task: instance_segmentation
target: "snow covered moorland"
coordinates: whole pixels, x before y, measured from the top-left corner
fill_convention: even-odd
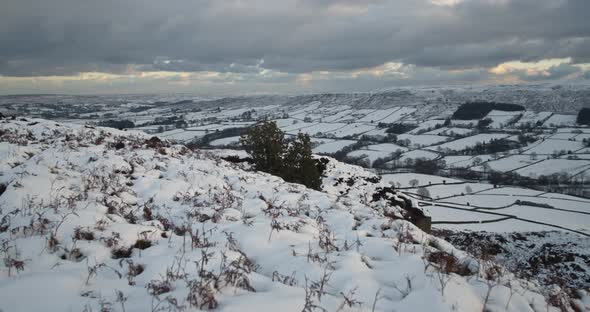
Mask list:
[[[267,174],[252,171],[247,164],[224,161],[216,152],[192,151],[140,133],[61,124],[50,120],[0,120],[0,257],[0,311],[193,311],[198,310],[247,311],[583,311],[590,306],[589,298],[581,292],[579,299],[571,298],[558,288],[543,288],[532,282],[518,279],[496,264],[473,257],[441,239],[425,233],[408,221],[407,205],[415,205],[413,200],[388,188],[389,184],[361,168],[330,160],[323,181],[323,192],[314,191]]]

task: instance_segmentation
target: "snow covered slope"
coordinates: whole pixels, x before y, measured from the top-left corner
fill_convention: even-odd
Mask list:
[[[227,162],[214,153],[195,151],[138,133],[59,124],[42,120],[2,120],[0,128],[0,216],[0,311],[191,311],[212,309],[227,311],[559,311],[554,305],[576,305],[583,311],[586,299],[570,300],[559,289],[547,290],[521,280],[490,262],[476,259],[441,239],[427,234],[405,220],[403,208],[391,206],[391,201],[405,198],[400,194],[382,198],[370,195],[388,185],[360,168],[330,161],[323,192],[314,191],[267,174],[247,171],[247,165]]]
[[[470,251],[475,254],[486,253],[497,261],[504,264],[520,276],[539,280],[546,284],[558,283],[576,289],[588,289],[590,282],[588,278],[588,272],[590,265],[590,241],[586,239],[581,239],[576,234],[559,232],[530,232],[508,233],[474,232],[455,232],[447,230],[437,230],[436,233],[456,245]]]

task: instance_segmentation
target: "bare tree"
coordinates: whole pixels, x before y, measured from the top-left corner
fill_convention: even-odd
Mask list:
[[[423,198],[421,199],[430,198],[430,194],[428,190],[424,187],[421,187],[417,189],[417,194]]]
[[[473,166],[477,166],[481,165],[482,161],[483,162],[481,158],[479,157],[475,157],[472,162]]]

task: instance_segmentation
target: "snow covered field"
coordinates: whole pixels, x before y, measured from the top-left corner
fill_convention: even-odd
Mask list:
[[[457,183],[462,181],[460,180],[431,175],[412,173],[401,173],[397,174],[387,174],[383,175],[383,181],[396,184],[399,183],[401,187],[410,187],[411,185],[410,181],[417,180],[419,186],[422,186],[430,184],[442,184],[443,182],[450,183]]]
[[[544,122],[544,125],[554,127],[559,126],[563,127],[564,126],[572,126],[576,125],[576,116],[574,115],[554,114]]]
[[[349,140],[335,140],[335,141],[322,144],[319,145],[312,149],[314,153],[323,154],[332,154],[337,152],[341,150],[347,146],[354,144],[357,141]]]
[[[451,128],[445,127],[441,127],[443,128],[436,129],[429,132],[424,133],[430,135],[466,135],[470,134],[474,132],[474,130],[469,128],[465,128],[449,127]]]
[[[404,152],[408,150],[407,148],[391,143],[384,143],[382,144],[370,145],[354,151],[348,153],[348,157],[355,158],[362,158],[367,159],[372,164],[376,159],[381,158],[386,158],[390,157],[395,152]]]
[[[409,140],[411,145],[412,146],[416,146],[425,147],[444,142],[451,140],[451,138],[446,136],[438,135],[425,135],[427,134],[419,135],[406,134],[402,134],[397,136],[398,140]]]
[[[292,134],[296,134],[299,132],[306,133],[310,135],[322,134],[329,133],[338,129],[342,128],[347,125],[343,123],[311,123],[313,124],[300,123],[300,124],[290,127],[284,129],[287,133]]]
[[[209,143],[212,146],[227,146],[238,145],[239,143],[240,137],[238,136],[233,136],[235,137],[230,137],[214,140]]]
[[[544,112],[526,111],[525,113],[524,111],[522,118],[514,125],[517,127],[528,124],[533,125],[537,124],[537,122],[541,122],[541,123],[548,119],[553,113],[551,112]]]
[[[542,192],[523,188],[507,187],[495,187],[491,184],[481,183],[466,183],[459,180],[436,176],[404,173],[405,174],[388,174],[383,176],[384,181],[396,184],[411,193],[417,194],[418,188],[424,187],[434,202],[426,200],[423,207],[427,209],[432,216],[435,228],[458,230],[470,230],[500,232],[523,231],[541,231],[562,230],[586,233],[590,237],[590,200],[566,195]],[[411,180],[417,180],[417,186],[412,187]],[[532,204],[518,204],[520,203],[534,203]],[[520,227],[514,229],[515,224]]]
[[[484,134],[479,134],[449,142],[438,145],[431,146],[429,149],[438,149],[439,147],[444,150],[445,149],[455,150],[457,151],[462,150],[466,148],[475,146],[478,143],[486,143],[493,139],[499,139],[508,137],[510,135],[498,133],[486,133]]]
[[[423,121],[418,124],[418,127],[409,132],[411,134],[418,134],[418,132],[425,131],[429,129],[439,127],[443,125],[445,121],[446,120],[440,119],[433,119],[429,120]],[[437,130],[432,130],[435,131]]]
[[[531,159],[531,155],[513,155],[496,160],[491,160],[486,163],[492,170],[496,170],[502,172],[506,172],[514,170],[531,164],[540,161],[539,159]],[[480,167],[476,169],[482,170],[484,169]]]
[[[419,158],[432,159],[436,159],[440,156],[436,153],[431,151],[423,150],[414,150],[403,153],[399,159],[399,161],[403,162],[407,159],[415,159]]]
[[[542,161],[520,169],[516,171],[519,175],[526,176],[537,177],[541,175],[550,175],[556,173],[561,173],[563,172],[569,175],[574,175],[586,170],[590,169],[590,161],[586,160],[553,159],[548,159]]]
[[[348,124],[341,127],[335,130],[333,130],[326,133],[328,133],[333,135],[338,138],[341,138],[349,136],[354,136],[361,135],[367,132],[375,129],[375,125],[368,125],[360,123],[351,123],[353,124]]]
[[[505,111],[501,111],[493,110],[483,119],[488,119],[488,118],[492,120],[492,123],[488,126],[493,129],[501,129],[515,122],[518,118],[524,112],[520,111],[511,111],[509,112]]]
[[[163,139],[172,140],[180,142],[187,142],[205,135],[209,132],[208,131],[202,130],[192,130],[177,129],[173,130],[167,131],[160,133],[158,133],[157,136]]]

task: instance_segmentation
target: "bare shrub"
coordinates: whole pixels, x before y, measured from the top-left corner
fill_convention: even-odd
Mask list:
[[[95,240],[95,237],[93,232],[89,230],[85,229],[83,229],[80,227],[76,227],[74,231],[74,239],[79,240],[84,240],[91,241]]]
[[[0,244],[0,251],[2,254],[3,261],[6,268],[8,268],[8,276],[11,276],[12,270],[16,270],[18,273],[24,270],[25,264],[24,260],[20,259],[20,253],[18,250],[16,245],[10,246],[10,242],[7,240],[3,240]]]
[[[468,276],[473,274],[466,264],[460,263],[456,257],[451,254],[441,251],[438,251],[427,254],[427,260],[432,263],[436,265],[443,273],[448,274],[454,273],[463,276]]]
[[[120,248],[115,248],[111,250],[111,255],[113,259],[116,259],[127,258],[131,257],[132,252],[132,248],[118,247]]]
[[[295,270],[290,276],[281,274],[277,271],[274,271],[272,275],[272,282],[277,281],[285,285],[290,286],[296,286],[297,282],[295,278],[295,272],[296,274]]]

